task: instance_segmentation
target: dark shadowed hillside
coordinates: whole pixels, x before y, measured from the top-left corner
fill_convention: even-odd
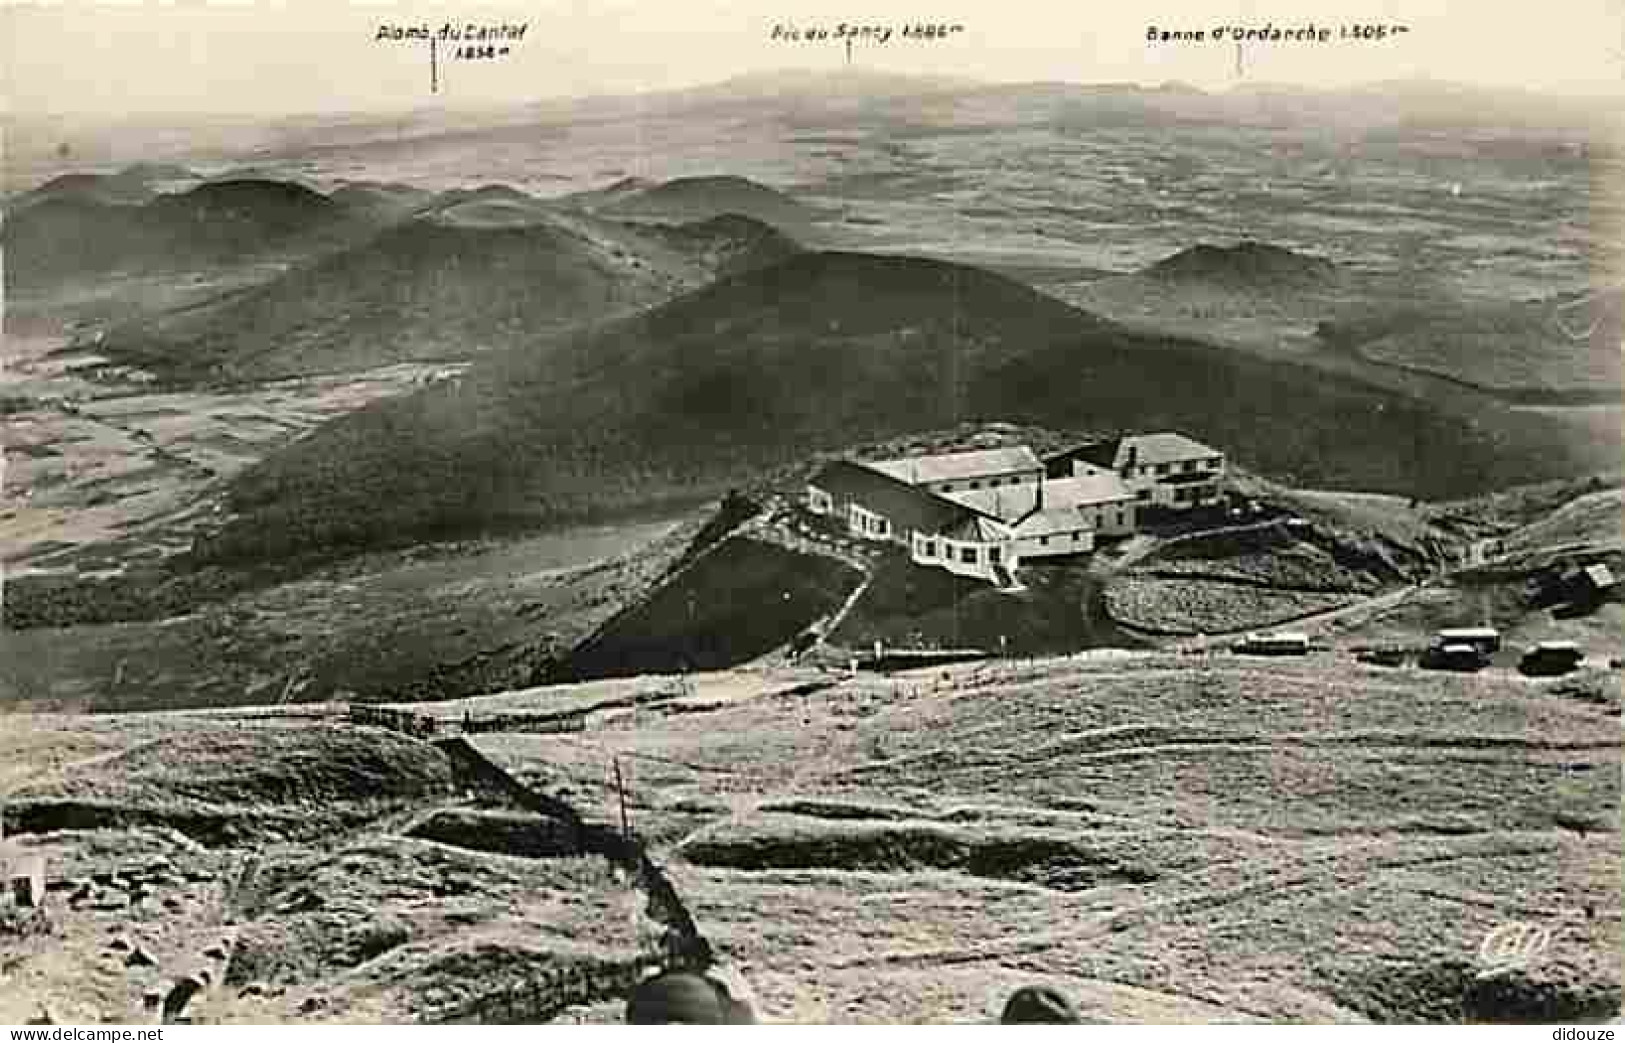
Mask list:
[[[920,259],[820,252],[729,279],[560,347],[546,357],[518,350],[489,358],[461,378],[342,418],[244,474],[232,489],[237,520],[201,550],[205,557],[278,555],[318,547],[362,545],[492,528],[546,524],[703,498],[815,450],[988,416],[1068,428],[1180,429],[1224,448],[1255,470],[1305,483],[1441,495],[1590,466],[1591,459],[1538,417],[1509,415],[1500,429],[1481,430],[1380,389],[1288,364],[1266,362],[1191,342],[1137,335],[982,270]]]
[[[803,250],[796,241],[765,222],[735,213],[728,213],[703,220],[674,225],[637,225],[641,233],[689,256],[718,275],[734,274],[778,263]]]
[[[862,578],[856,570],[831,558],[796,553],[768,543],[739,539],[729,541],[613,619],[570,654],[563,667],[572,678],[593,678],[720,669],[744,662],[789,642],[809,621],[832,614]]]
[[[53,195],[16,213],[4,226],[8,282],[27,287],[122,270],[178,271],[229,263],[315,237],[342,234],[355,216],[327,197],[301,186],[279,181],[244,180],[207,183],[185,192],[159,195],[147,203],[108,202],[81,194]]]
[[[249,292],[162,319],[113,330],[104,351],[177,380],[251,379],[368,368],[401,361],[465,359],[495,348],[532,344],[568,327],[651,306],[727,272],[780,260],[800,247],[774,230],[745,218],[718,219],[697,227],[654,228],[646,235],[633,228],[557,212],[513,189],[486,188],[442,196],[420,217],[391,227],[371,240],[323,258]]]
[[[160,195],[145,208],[161,223],[179,232],[187,232],[196,242],[217,248],[249,248],[257,241],[275,241],[310,231],[337,216],[338,205],[318,192],[298,184],[283,181],[248,179],[210,182],[183,193]]]

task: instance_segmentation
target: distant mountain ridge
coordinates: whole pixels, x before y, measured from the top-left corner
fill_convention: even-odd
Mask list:
[[[1329,115],[1337,113],[1340,125],[1518,126],[1533,129],[1567,128],[1613,120],[1619,106],[1613,96],[1566,96],[1500,87],[1451,84],[1428,80],[1390,81],[1332,89],[1245,82],[1231,87],[1189,90],[1182,84],[1105,85],[1066,81],[999,82],[888,73],[860,68],[831,71],[784,69],[669,90],[632,94],[599,93],[499,106],[422,106],[397,112],[336,116],[301,116],[275,120],[271,134],[259,122],[239,116],[212,121],[205,135],[183,122],[146,121],[155,130],[189,130],[210,143],[209,153],[258,162],[268,143],[290,154],[318,150],[328,155],[361,148],[415,149],[442,142],[476,143],[482,135],[502,141],[586,119],[680,117],[696,109],[736,108],[748,113],[839,111],[865,118],[914,118],[922,101],[938,107],[1013,105],[1021,119],[1068,117],[1053,106],[1092,99],[1121,113],[1143,105],[1145,118],[1324,125]],[[27,129],[8,135],[8,160],[30,180],[44,181],[65,169],[53,151],[61,132],[50,117],[29,118],[13,114],[7,124]],[[185,150],[169,144],[160,155],[185,158]],[[90,137],[97,133],[93,124],[78,131]]]

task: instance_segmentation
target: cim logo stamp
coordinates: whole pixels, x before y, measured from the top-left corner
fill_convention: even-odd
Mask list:
[[[1537,924],[1521,922],[1510,922],[1499,926],[1489,932],[1481,943],[1478,955],[1481,968],[1476,976],[1477,980],[1485,980],[1516,970],[1527,970],[1543,956],[1551,942],[1551,930]]]

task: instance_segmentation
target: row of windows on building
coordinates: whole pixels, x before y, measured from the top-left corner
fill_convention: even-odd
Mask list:
[[[1175,473],[1194,473],[1199,469],[1215,471],[1219,469],[1221,461],[1217,457],[1199,461],[1189,460],[1176,464],[1168,463],[1141,466],[1137,470],[1138,476],[1144,477],[1153,475],[1163,476]]]
[[[889,519],[869,511],[854,504],[850,507],[853,519],[860,532],[876,537],[885,538],[890,536],[891,530]]]
[[[959,562],[966,565],[980,565],[980,548],[974,545],[960,545],[957,554]],[[938,541],[931,538],[923,538],[919,545],[919,556],[925,558],[939,558]],[[989,564],[996,565],[1003,563],[1002,548],[991,545],[987,548]],[[944,541],[940,557],[945,560],[953,560],[955,555],[953,546]]]
[[[1029,484],[1036,481],[1036,476],[1025,477],[1021,476],[1011,476],[1002,478],[991,478],[984,481],[980,480],[961,481],[957,483],[950,481],[937,483],[928,487],[936,492],[947,492],[977,490],[984,488],[994,488],[1024,484]]]

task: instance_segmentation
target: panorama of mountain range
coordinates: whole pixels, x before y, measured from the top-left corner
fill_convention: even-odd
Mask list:
[[[38,901],[0,906],[0,949],[15,946],[18,974],[0,977],[0,1020],[618,1021],[628,987],[653,969],[727,967],[768,1021],[987,1020],[1018,984],[1052,983],[1087,1021],[1572,1021],[1619,1014],[1619,608],[1624,187],[1617,110],[1590,103],[1426,81],[1342,89],[982,83],[851,71],[757,75],[686,91],[475,110],[250,120],[6,118],[4,466],[0,704],[0,867],[43,864]],[[924,486],[957,453],[1032,461],[1030,510]],[[1063,497],[1117,481],[1135,515],[1068,556],[1048,550]],[[1136,446],[1197,446],[1216,472],[1189,506],[1133,484]],[[1540,955],[1485,976],[1483,939],[1512,922],[1545,938]],[[1230,654],[1230,641],[1285,627],[1286,658]],[[1527,647],[1575,660],[1553,680],[1516,669]],[[1497,635],[1467,670],[1454,665],[1467,626]],[[952,556],[998,545],[989,583]]]

